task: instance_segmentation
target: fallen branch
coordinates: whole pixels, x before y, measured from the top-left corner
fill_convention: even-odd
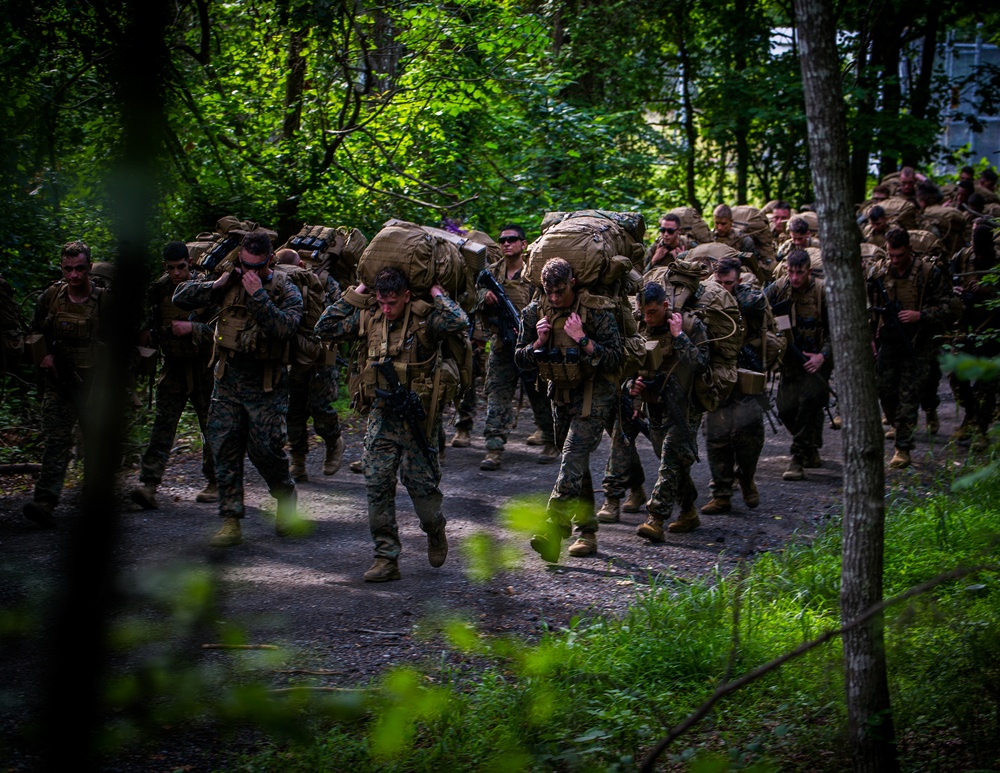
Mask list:
[[[888,608],[926,592],[941,584],[982,571],[1000,571],[1000,565],[981,565],[967,568],[958,568],[939,575],[920,585],[914,587],[897,596],[874,605],[860,616],[838,629],[830,630],[746,674],[738,679],[720,685],[706,701],[683,721],[672,729],[644,758],[639,769],[644,773],[651,772],[656,761],[671,743],[704,718],[721,698],[755,681],[769,672],[838,636],[862,625]]]

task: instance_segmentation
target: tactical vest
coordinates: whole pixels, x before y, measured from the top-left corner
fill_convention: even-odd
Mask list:
[[[647,385],[656,380],[661,372],[666,379],[676,375],[679,389],[682,394],[689,395],[693,386],[693,375],[689,369],[678,370],[680,360],[673,346],[674,339],[669,328],[669,322],[665,321],[662,332],[657,335],[646,335],[646,341],[658,341],[662,362],[656,371],[640,369],[638,374]],[[682,332],[691,339],[696,317],[694,313],[688,310],[682,310]],[[662,403],[660,394],[653,394],[648,391],[644,402],[651,406],[656,406]]]
[[[196,358],[201,352],[198,346],[194,344],[192,335],[176,336],[172,331],[172,321],[187,321],[191,315],[191,311],[183,310],[174,304],[172,298],[174,286],[168,277],[159,281],[157,288],[160,294],[159,309],[160,326],[159,335],[159,346],[162,353],[167,357],[181,359]],[[198,278],[192,275],[192,279]]]
[[[796,345],[801,351],[814,353],[820,352],[825,342],[825,333],[822,315],[823,291],[823,280],[818,278],[812,278],[812,287],[803,291],[796,291],[791,285],[789,280],[786,276],[778,282],[776,293],[777,302],[791,299],[792,305],[790,317],[791,329],[782,332],[787,341]]]
[[[881,277],[887,293],[890,299],[900,304],[901,310],[920,310],[923,305],[923,300],[929,274],[932,267],[930,261],[915,258],[905,277],[894,277],[888,263]]]
[[[585,330],[588,316],[588,309],[582,302],[586,291],[580,291],[570,308],[554,309],[550,304],[547,297],[542,297],[538,304],[538,318],[547,317],[552,324],[546,349],[543,354],[536,350],[535,357],[540,377],[551,384],[555,394],[560,396],[560,401],[569,402],[570,398],[568,393],[586,381],[593,381],[594,375],[591,365],[581,362],[580,345],[565,332],[565,325],[568,318],[572,313],[578,313]]]
[[[66,359],[78,369],[85,369],[93,366],[99,325],[99,311],[105,291],[95,285],[90,296],[83,304],[72,303],[68,295],[68,286],[63,282],[59,282],[45,292],[49,294],[48,303],[48,314],[45,319],[44,326],[55,355]]]
[[[285,341],[274,340],[261,329],[247,306],[248,295],[241,284],[237,284],[228,291],[223,302],[216,329],[216,350],[222,350],[219,356],[232,353],[270,364],[287,364],[288,345]],[[263,285],[273,303],[279,304],[287,286],[287,277],[279,272],[273,272],[271,278]]]

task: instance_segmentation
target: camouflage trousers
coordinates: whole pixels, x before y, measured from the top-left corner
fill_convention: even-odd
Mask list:
[[[478,345],[473,348],[473,360],[472,377],[468,386],[459,390],[455,397],[455,404],[456,410],[454,424],[456,429],[471,431],[475,420],[477,405],[477,382],[480,377],[482,353]]]
[[[882,343],[879,347],[876,362],[876,377],[879,400],[887,419],[896,429],[895,447],[901,450],[910,450],[914,448],[914,435],[922,399],[926,394],[927,382],[934,370],[937,357],[937,348],[929,346],[916,346],[913,355],[901,348]]]
[[[165,360],[156,389],[156,411],[148,446],[142,457],[140,481],[157,485],[161,483],[175,437],[178,422],[186,406],[190,403],[196,414],[203,438],[202,459],[202,473],[209,482],[215,482],[214,462],[210,445],[207,440],[207,424],[214,378],[206,362],[171,358]]]
[[[602,483],[602,488],[606,498],[623,499],[629,489],[638,489],[644,485],[646,476],[636,446],[638,436],[630,439],[623,434],[621,417],[618,410],[612,409],[607,430],[611,438],[611,446]],[[654,450],[659,453],[660,448],[654,443]]]
[[[731,497],[735,477],[748,482],[754,479],[758,462],[765,440],[763,409],[758,396],[739,394],[731,398],[716,410],[705,415],[706,452],[711,475],[710,488],[713,497]]]
[[[697,490],[690,473],[691,467],[698,459],[697,445],[702,416],[700,411],[689,408],[687,426],[668,420],[662,424],[655,415],[651,415],[650,426],[654,447],[660,447],[658,477],[647,505],[649,515],[663,519],[669,518],[675,503],[680,504],[682,510],[693,505],[697,498]]]
[[[563,537],[569,536],[574,525],[578,532],[597,532],[598,526],[595,511],[593,483],[590,468],[590,456],[599,447],[614,405],[614,393],[610,385],[598,378],[595,382],[589,417],[583,417],[583,388],[576,388],[572,402],[565,404],[552,404],[556,445],[561,448],[560,468],[547,504],[547,517]]]
[[[244,456],[248,456],[265,481],[272,496],[277,498],[294,497],[295,487],[289,475],[289,461],[284,449],[286,438],[286,418],[288,406],[288,375],[283,367],[274,367],[275,380],[273,391],[265,392],[263,386],[263,369],[258,367],[239,368],[230,360],[221,379],[216,379],[210,407],[207,433],[214,457],[219,496],[219,513],[222,518],[244,516],[243,488]]]
[[[307,424],[311,415],[315,433],[328,444],[334,443],[341,435],[338,413],[333,405],[339,395],[339,371],[336,365],[316,365],[305,369],[291,367],[289,373],[289,401],[287,419],[288,444],[292,452],[306,454],[309,448]]]
[[[822,434],[824,421],[823,412],[829,401],[828,374],[821,370],[817,375],[811,375],[802,370],[783,373],[780,381],[775,403],[781,422],[792,436],[790,452],[793,457],[801,461],[815,454],[823,444]]]
[[[550,401],[545,393],[538,385],[537,372],[531,372],[522,380],[520,372],[514,362],[513,349],[500,346],[494,337],[488,357],[485,387],[487,399],[487,414],[484,433],[486,448],[491,450],[502,449],[506,443],[514,420],[513,402],[517,386],[520,382],[531,407],[536,426],[541,430],[544,445],[554,443],[553,415]]]
[[[393,415],[377,404],[369,415],[364,443],[363,464],[367,498],[369,526],[377,557],[396,559],[401,549],[396,518],[395,498],[397,477],[401,480],[411,499],[422,530],[426,533],[432,533],[444,528],[445,520],[441,510],[443,496],[439,487],[441,476],[437,453],[423,453],[403,417]],[[431,439],[438,437],[441,421],[438,417],[430,435]]]
[[[40,472],[34,488],[33,500],[47,502],[55,506],[60,499],[71,454],[75,444],[74,427],[79,421],[84,443],[88,444],[93,441],[96,428],[93,424],[93,416],[87,408],[87,384],[68,391],[57,387],[51,377],[45,375],[41,423],[44,445]],[[85,451],[85,457],[93,458],[89,448]]]

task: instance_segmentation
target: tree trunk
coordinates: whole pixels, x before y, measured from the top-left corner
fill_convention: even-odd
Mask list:
[[[891,119],[897,118],[900,114],[902,100],[899,70],[900,60],[901,31],[898,19],[890,7],[877,17],[874,40],[876,44],[873,57],[881,68],[882,100],[881,114]],[[880,179],[898,169],[899,150],[899,139],[897,130],[893,130],[886,137],[883,130],[880,166]]]
[[[862,20],[862,27],[859,31],[856,53],[855,75],[860,94],[854,122],[851,158],[851,193],[852,201],[859,202],[867,198],[868,169],[872,145],[872,129],[870,117],[875,114],[875,86],[871,78],[869,69],[871,40],[868,16],[865,14]]]
[[[910,113],[914,119],[926,119],[931,102],[931,88],[941,12],[941,6],[934,3],[928,6],[923,39],[920,68],[916,82],[913,86],[910,101]],[[917,166],[928,149],[921,143],[915,144],[907,143],[902,150],[902,164],[909,166]]]
[[[734,141],[736,157],[736,205],[746,205],[747,197],[749,160],[749,149],[748,136],[750,128],[750,123],[745,110],[739,110],[736,119],[736,124],[734,132]],[[734,62],[736,72],[741,76],[745,74],[747,62],[744,37],[737,35]],[[748,3],[744,0],[736,0],[734,12],[737,19],[748,19]]]
[[[687,19],[687,3],[680,3],[680,22],[677,26],[677,42],[681,66],[682,101],[684,113],[684,131],[687,147],[685,156],[686,176],[686,197],[688,205],[701,211],[701,207],[697,196],[696,185],[696,169],[695,165],[698,137],[693,114],[693,101],[691,95],[691,58],[688,50],[686,32],[688,28]]]
[[[860,237],[853,214],[844,103],[842,98],[831,0],[795,0],[814,186],[824,252],[826,290],[840,400],[844,419],[844,506],[841,607],[842,620],[850,621],[881,600],[884,540],[884,476],[883,441],[877,405],[874,368],[865,309],[865,297],[860,258]],[[882,619],[879,615],[873,622],[849,632],[843,637],[849,732],[855,772],[892,773],[899,770],[887,680]]]

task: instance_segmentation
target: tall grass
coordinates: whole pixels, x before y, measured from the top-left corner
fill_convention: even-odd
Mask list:
[[[483,664],[475,680],[437,667],[435,688],[407,671],[392,672],[360,721],[318,727],[311,743],[267,752],[244,762],[244,769],[388,771],[461,770],[623,770],[632,768],[655,741],[707,698],[721,682],[746,672],[839,624],[840,523],[832,523],[816,541],[760,557],[730,576],[714,577],[679,589],[655,581],[621,620],[602,620],[549,634],[535,645],[480,637],[464,622],[442,627],[452,644]],[[942,771],[995,767],[1000,759],[1000,584],[996,573],[982,572],[889,610],[885,619],[893,705],[905,770]],[[723,770],[841,771],[848,768],[840,641],[834,640],[724,699],[701,724],[671,747],[663,765],[672,769]],[[885,593],[893,596],[952,567],[997,561],[997,536],[1000,531],[1000,483],[992,476],[961,492],[895,501],[887,516]]]

